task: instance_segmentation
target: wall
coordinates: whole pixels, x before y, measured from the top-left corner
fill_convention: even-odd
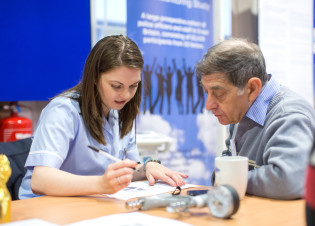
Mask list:
[[[237,37],[245,38],[252,42],[258,44],[258,17],[257,4],[257,0],[233,0],[232,3],[232,36]]]

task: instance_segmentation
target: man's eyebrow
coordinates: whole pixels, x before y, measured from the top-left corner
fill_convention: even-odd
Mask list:
[[[206,87],[210,90],[225,90],[225,88],[221,86],[217,85],[213,85],[215,86]],[[203,87],[204,87],[204,86],[203,85]]]
[[[216,85],[217,86],[213,86],[209,88],[209,89],[213,90],[224,89],[222,86]]]
[[[215,90],[224,89],[222,86],[216,85],[208,87],[203,85],[203,84],[200,80],[199,85],[204,88],[206,87],[211,90]]]

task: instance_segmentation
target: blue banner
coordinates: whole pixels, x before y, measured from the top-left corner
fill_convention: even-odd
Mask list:
[[[0,6],[0,25],[1,29],[0,42],[0,74],[1,78],[0,101],[46,101],[67,89],[74,86],[80,81],[85,60],[91,48],[90,26],[90,0],[79,1],[73,0],[66,1],[60,0],[40,1],[42,0],[13,0],[11,1],[1,1]]]
[[[210,178],[213,167],[213,161],[216,151],[217,130],[215,117],[211,117],[205,109],[206,96],[195,73],[195,65],[202,57],[209,47],[213,45],[213,9],[211,0],[187,0],[183,1],[171,0],[127,0],[127,35],[137,43],[142,52],[145,62],[143,73],[143,93],[141,114],[137,122],[137,131],[154,131],[170,137],[174,140],[169,151],[159,153],[159,157],[163,164],[171,168],[189,174],[188,182],[203,185],[211,185]]]

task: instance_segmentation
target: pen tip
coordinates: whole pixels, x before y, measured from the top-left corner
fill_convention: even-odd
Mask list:
[[[88,145],[88,147],[97,152],[98,152],[100,151],[96,148],[90,145]]]

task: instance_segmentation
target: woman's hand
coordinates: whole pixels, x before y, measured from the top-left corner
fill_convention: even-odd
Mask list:
[[[176,187],[177,186],[181,186],[185,185],[185,181],[182,179],[188,177],[188,175],[174,171],[158,163],[154,162],[148,162],[146,165],[146,176],[148,180],[150,185],[154,185],[156,180],[161,180],[166,182],[172,186]]]
[[[100,193],[105,194],[112,194],[128,186],[130,183],[133,177],[134,169],[137,165],[137,162],[132,161],[128,159],[118,162],[109,165],[106,170],[104,174],[101,178],[100,188]]]

